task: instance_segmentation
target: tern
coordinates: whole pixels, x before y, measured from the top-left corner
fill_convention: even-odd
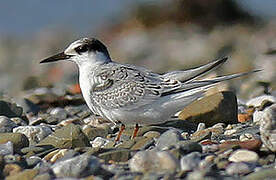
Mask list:
[[[79,69],[79,83],[84,98],[89,108],[95,115],[99,115],[104,118],[116,124],[121,122],[121,127],[118,135],[115,141],[118,141],[126,124],[131,124],[135,125],[135,129],[132,138],[136,136],[140,125],[155,124],[159,124],[169,120],[170,118],[189,104],[203,97],[207,90],[220,82],[243,76],[256,71],[228,75],[206,80],[197,80],[197,78],[213,70],[227,61],[227,57],[217,59],[207,64],[191,69],[183,71],[174,71],[163,74],[154,73],[148,69],[128,64],[123,64],[113,61],[110,56],[106,46],[100,41],[94,38],[82,38],[70,44],[64,51],[43,60],[39,63],[45,63],[63,60],[75,62]]]

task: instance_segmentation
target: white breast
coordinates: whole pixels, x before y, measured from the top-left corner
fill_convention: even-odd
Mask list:
[[[97,114],[97,113],[94,107],[93,103],[91,99],[91,90],[93,86],[93,72],[89,66],[83,66],[78,70],[80,70],[79,79],[80,86],[82,93],[83,97],[91,111],[95,114]]]

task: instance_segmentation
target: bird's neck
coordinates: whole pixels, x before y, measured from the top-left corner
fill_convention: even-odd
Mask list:
[[[75,62],[78,64],[79,68],[82,68],[84,66],[88,66],[90,68],[96,67],[103,64],[111,62],[111,61],[110,57],[105,55],[102,53],[98,53],[94,54],[88,55],[85,59],[84,61],[83,59]]]

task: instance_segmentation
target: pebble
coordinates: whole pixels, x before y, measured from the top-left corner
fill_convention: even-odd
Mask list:
[[[52,115],[56,118],[60,120],[62,120],[66,119],[67,115],[67,111],[63,108],[61,108],[57,107],[57,108],[52,109],[50,113]]]
[[[243,134],[239,137],[240,142],[241,141],[246,141],[255,139],[253,135],[254,134],[249,133],[245,133]]]
[[[276,102],[276,98],[274,96],[268,95],[262,95],[257,97],[256,97],[247,101],[246,105],[249,107],[251,106],[254,107],[260,107],[262,105],[263,101],[269,101],[273,103],[275,103]]]
[[[131,158],[131,154],[133,151],[128,149],[118,148],[119,149],[115,149],[105,152],[99,154],[98,157],[104,160],[106,161],[104,162],[110,162],[108,161],[117,162],[126,162]]]
[[[8,141],[12,142],[14,149],[14,151],[18,152],[24,147],[25,147],[29,146],[29,142],[27,137],[23,134],[19,133],[0,133],[0,144],[7,143]]]
[[[23,108],[18,106],[14,103],[11,103],[6,101],[0,100],[0,116],[5,116],[9,118],[16,117],[21,117],[21,116],[23,112]]]
[[[110,140],[100,137],[96,137],[92,142],[91,140],[91,144],[93,148],[97,148],[98,147],[102,148],[107,144],[111,142]]]
[[[263,169],[256,172],[250,174],[244,177],[245,180],[272,180],[276,178],[276,172],[275,168],[270,168],[266,169]]]
[[[238,141],[226,141],[220,144],[219,147],[221,149],[228,149],[234,147],[242,147],[240,148],[254,151],[258,151],[262,145],[262,143],[260,139],[254,139],[254,140]]]
[[[53,88],[36,95],[32,104],[42,109],[38,112],[26,113],[12,117],[0,116],[0,129],[5,129],[0,135],[0,179],[32,179],[36,180],[67,179],[75,180],[80,179],[86,180],[93,179],[181,179],[264,179],[268,177],[273,177],[275,169],[275,154],[272,150],[274,146],[275,122],[274,114],[275,106],[272,102],[265,100],[250,110],[254,109],[254,115],[244,103],[239,103],[239,115],[245,115],[240,123],[234,119],[227,120],[222,117],[229,108],[224,101],[230,102],[234,95],[228,92],[218,93],[213,96],[215,104],[210,111],[205,111],[203,116],[195,113],[208,109],[203,107],[194,108],[194,115],[199,122],[174,118],[167,122],[157,125],[142,125],[136,138],[129,139],[133,132],[133,125],[127,125],[120,142],[114,145],[114,140],[118,131],[117,126],[101,118],[91,114],[80,95],[67,95],[54,93]],[[237,109],[231,109],[232,115],[237,114]],[[202,100],[211,107],[210,101]],[[203,122],[199,117],[205,117]],[[216,118],[219,114],[222,118]]]
[[[6,155],[13,154],[14,150],[13,149],[13,143],[10,141],[6,142],[8,143],[0,144],[0,155],[4,155],[2,156]]]
[[[53,131],[47,126],[43,125],[40,125],[36,126],[20,126],[16,128],[13,129],[13,132],[16,133],[21,133],[23,134],[29,139],[30,145],[36,144],[37,143],[44,139],[46,137],[50,135]]]
[[[168,130],[159,137],[156,142],[156,148],[160,150],[165,150],[172,146],[174,146],[179,142],[184,139],[182,138],[184,137],[182,137],[180,132],[176,130]]]
[[[181,170],[184,171],[190,171],[198,167],[199,164],[201,160],[201,153],[197,152],[193,152],[181,158],[180,161]]]
[[[235,134],[237,131],[237,129],[229,129],[231,130],[227,130],[224,132],[224,136],[225,135],[229,136]]]
[[[165,151],[139,151],[129,160],[129,164],[130,170],[136,172],[136,171],[141,172],[175,172],[179,167],[179,162],[169,153]]]
[[[12,129],[18,126],[17,125],[16,123],[15,123],[7,117],[5,116],[0,116],[0,133],[11,132],[12,132]]]
[[[212,132],[211,132],[212,130],[208,128],[209,129],[205,129],[199,130],[194,133],[190,136],[190,139],[194,141],[199,142],[206,139],[211,139]]]
[[[18,180],[16,179],[25,180],[29,180],[34,178],[39,172],[39,170],[35,169],[27,169],[23,171],[7,177],[6,180]]]
[[[161,134],[157,131],[150,131],[146,132],[143,136],[149,138],[156,138],[160,137]]]
[[[22,171],[22,168],[17,164],[9,163],[11,164],[6,164],[3,170],[4,177],[5,176],[12,176],[17,174]]]
[[[63,158],[65,156],[65,152],[66,153],[70,150],[68,149],[59,149],[55,150],[51,152],[45,156],[44,156],[43,160],[50,162],[50,163],[54,163],[59,159]]]
[[[54,179],[53,175],[52,175],[49,173],[42,173],[44,174],[40,174],[36,176],[33,180],[49,180]]]
[[[87,147],[91,146],[87,137],[82,131],[80,127],[71,123],[71,124],[68,125],[62,128],[57,130],[53,133],[42,140],[37,144],[40,145],[51,145],[58,148],[68,148],[83,147]]]
[[[154,141],[153,138],[143,137],[139,138],[141,139],[136,138],[135,140],[135,144],[131,147],[131,150],[144,150],[148,148],[149,147],[154,145]]]
[[[195,123],[204,123],[208,127],[212,126],[218,123],[232,124],[238,122],[237,115],[237,102],[236,97],[234,93],[229,91],[225,91],[223,92],[217,93],[203,98],[199,100],[193,102],[184,108],[179,115],[179,119],[186,120]]]
[[[39,157],[37,156],[33,156],[29,157],[25,157],[27,158],[25,159],[28,167],[31,168],[35,167],[37,164],[42,163],[43,160]]]
[[[232,175],[244,175],[248,174],[254,170],[254,168],[250,167],[250,165],[243,162],[237,162],[235,163],[231,163],[231,164],[227,166],[226,171],[227,174]]]
[[[179,145],[178,147],[174,148],[169,150],[169,152],[173,155],[178,159],[179,159],[183,156],[188,154],[192,152],[200,152],[201,154],[202,150],[202,146],[199,144],[195,142],[186,141],[182,141]]]
[[[89,125],[87,125],[83,126],[82,130],[86,135],[89,139],[90,140],[95,140],[93,139],[97,137],[101,137],[105,138],[108,134],[110,131],[111,133],[111,128],[107,125],[102,124],[104,125],[97,127],[93,127]]]
[[[60,161],[54,164],[51,168],[56,176],[56,177],[61,178],[69,177],[80,178],[97,173],[97,171],[99,171],[101,164],[99,161],[99,159],[93,156],[85,154],[84,154],[62,161]]]
[[[14,122],[16,125],[21,126],[26,126],[27,124],[27,122],[23,120],[24,119],[17,117],[13,117],[15,118],[10,118],[10,120]]]
[[[276,104],[274,104],[266,109],[265,110],[263,116],[260,123],[260,127],[261,139],[265,146],[273,152],[276,152]]]
[[[228,160],[234,162],[257,162],[259,158],[258,154],[253,151],[251,151],[243,149],[239,149],[239,150],[234,151],[230,156]]]

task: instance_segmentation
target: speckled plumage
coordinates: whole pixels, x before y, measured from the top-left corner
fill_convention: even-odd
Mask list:
[[[199,67],[185,71],[175,71],[164,74],[156,74],[144,68],[131,65],[113,62],[110,57],[106,47],[98,40],[91,38],[84,38],[74,42],[63,52],[42,61],[41,63],[55,61],[58,59],[66,59],[74,62],[78,65],[80,72],[79,80],[84,99],[93,113],[101,116],[115,123],[120,122],[127,124],[154,124],[161,123],[167,120],[173,115],[187,105],[196,100],[204,96],[205,91],[214,85],[222,81],[242,76],[248,73],[237,74],[219,77],[209,80],[196,80],[198,77],[203,75],[217,67],[225,62],[228,58],[222,58]]]

